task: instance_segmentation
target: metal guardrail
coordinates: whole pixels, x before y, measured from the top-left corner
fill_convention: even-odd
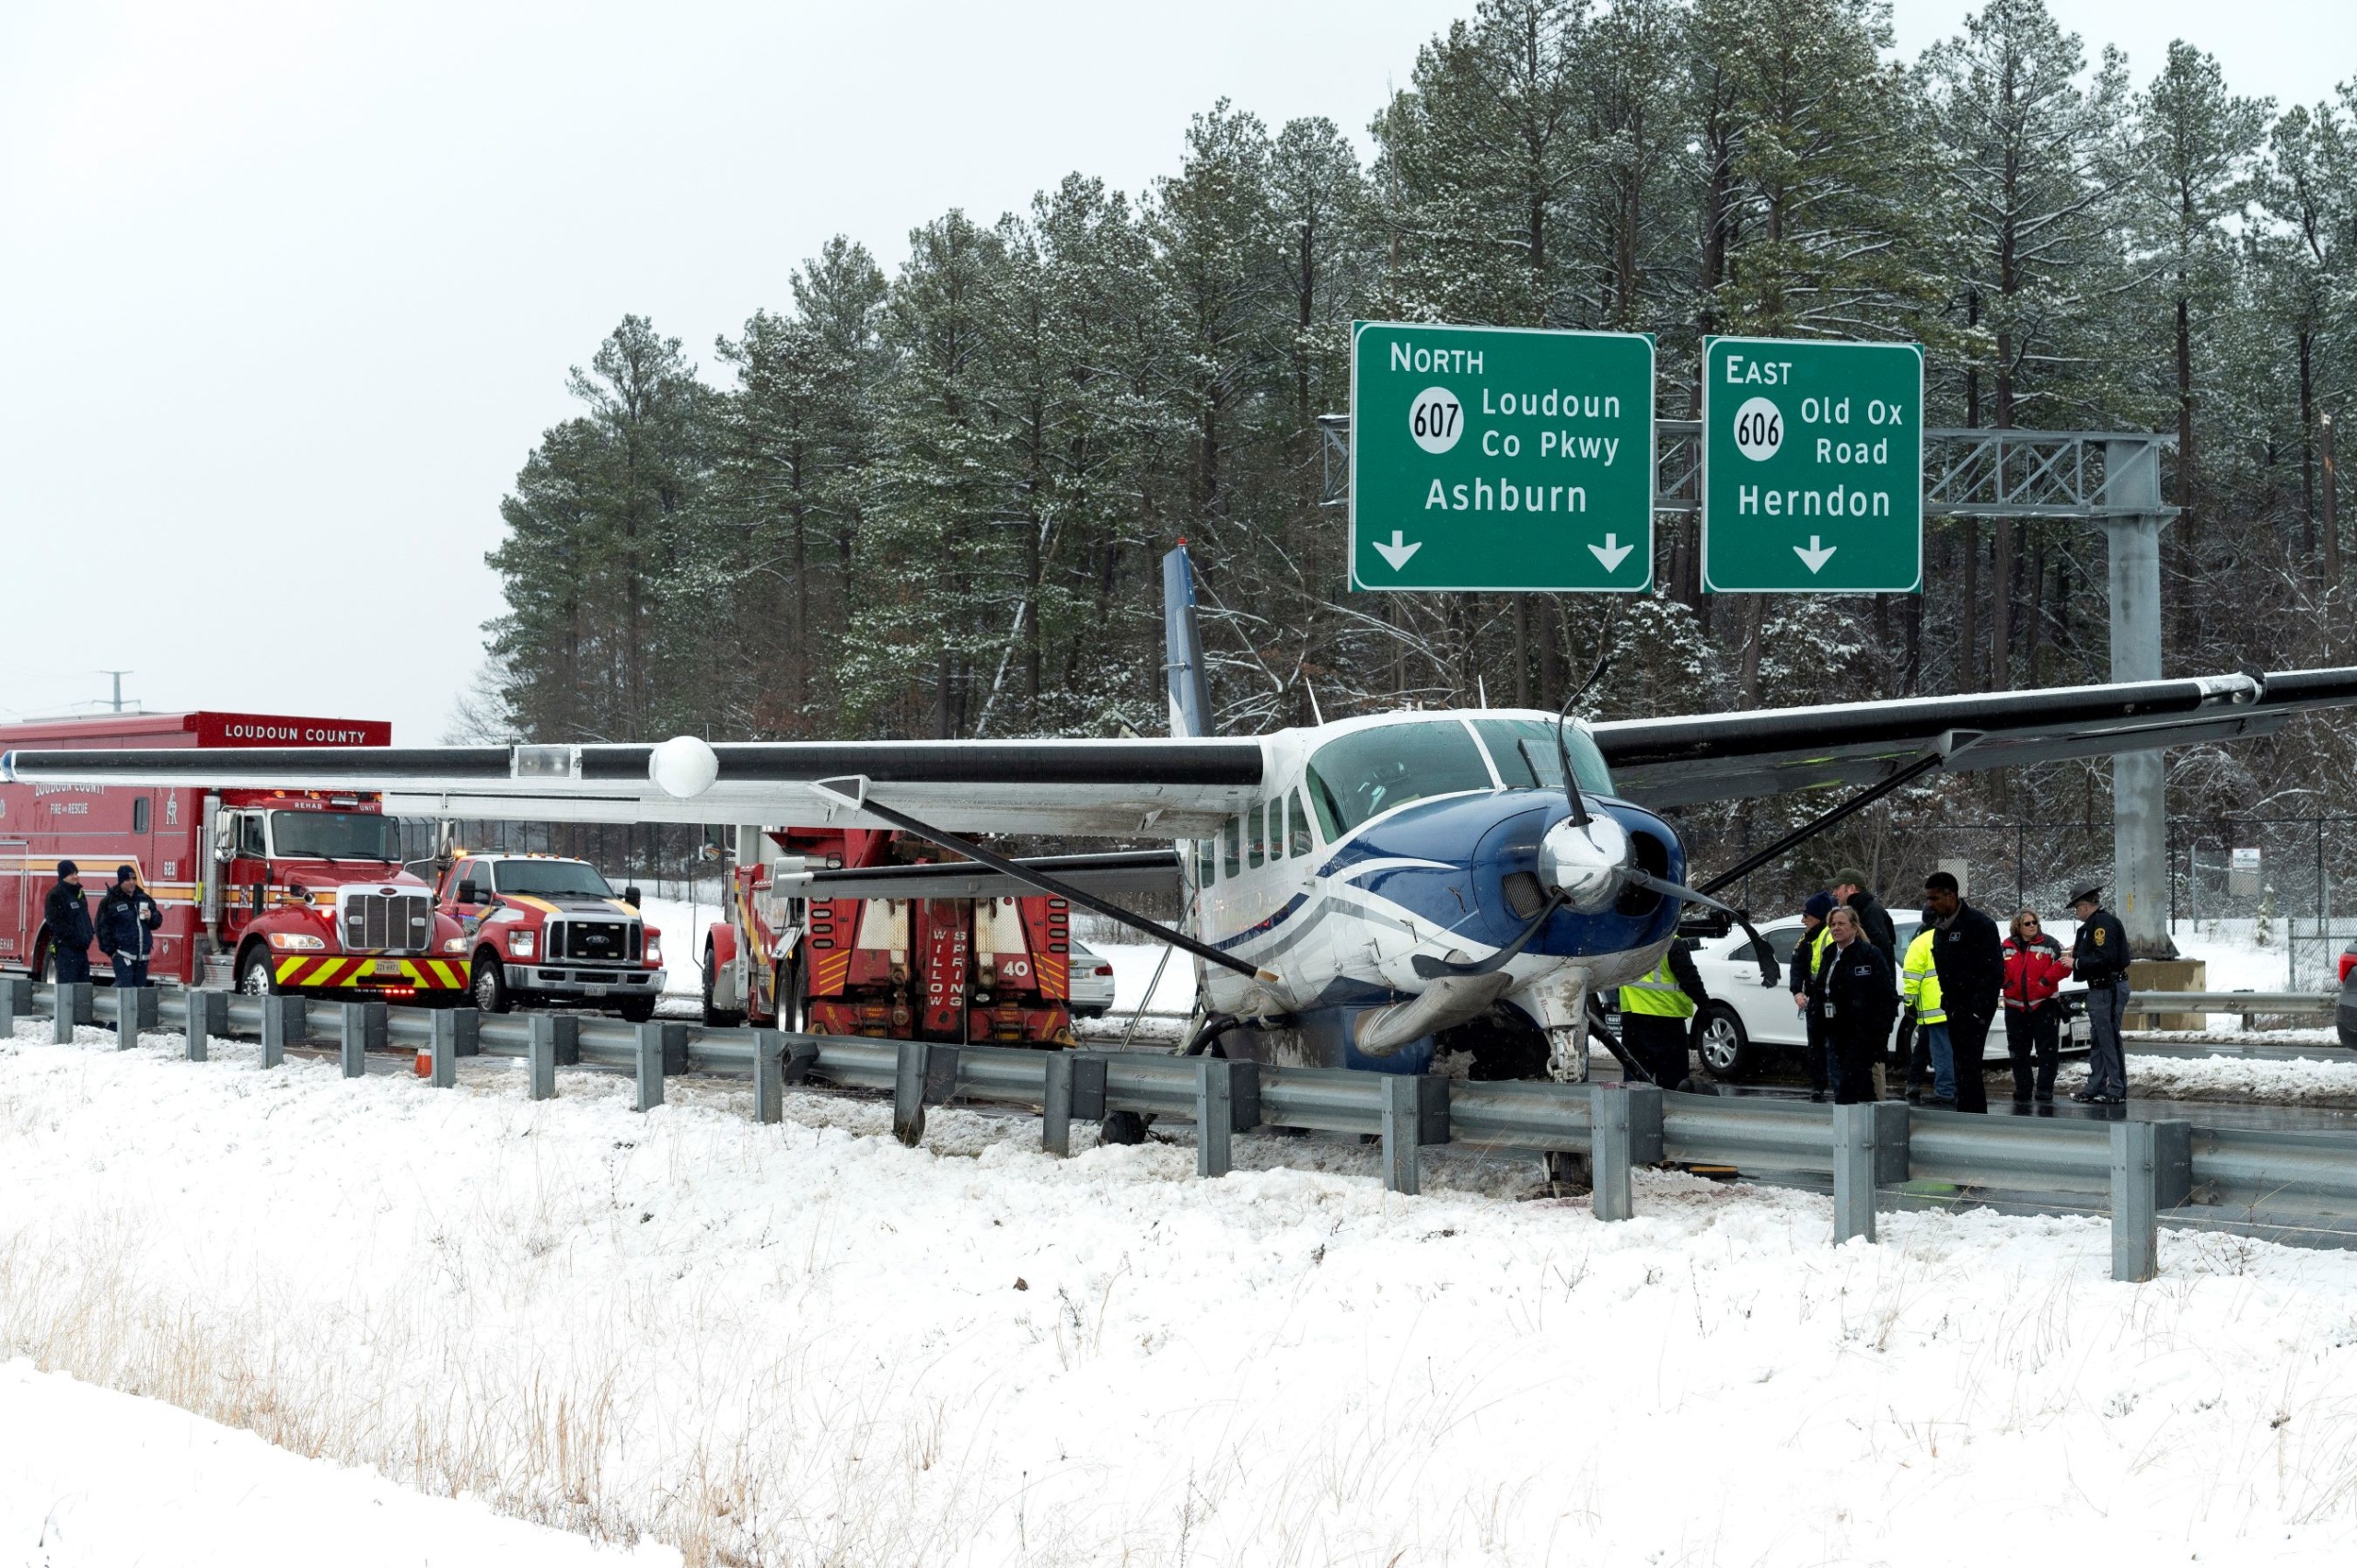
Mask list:
[[[2164,1013],[2205,1013],[2293,1015],[2331,1014],[2337,1009],[2340,993],[2255,992],[2131,992],[2127,1015]]]
[[[1838,1239],[1873,1236],[1875,1202],[2014,1192],[2025,1202],[2110,1210],[2119,1278],[2151,1278],[2158,1220],[2357,1246],[2357,1136],[2158,1122],[1993,1118],[1879,1102],[1851,1106],[1665,1093],[1649,1086],[1463,1081],[1368,1072],[1272,1066],[1160,1052],[948,1045],[546,1014],[496,1016],[168,988],[126,993],[88,986],[35,987],[20,977],[0,977],[0,1039],[12,1038],[17,1018],[47,1017],[59,1042],[71,1043],[75,1027],[131,1016],[138,1028],[180,1029],[191,1059],[206,1059],[211,1039],[234,1032],[261,1039],[263,1067],[277,1064],[288,1045],[336,1042],[346,1076],[362,1075],[369,1048],[418,1050],[436,1086],[455,1085],[457,1063],[468,1054],[524,1059],[536,1099],[551,1097],[559,1066],[634,1072],[641,1110],[660,1103],[665,1077],[692,1072],[754,1078],[756,1119],[779,1121],[784,1086],[806,1079],[893,1094],[895,1134],[912,1145],[923,1136],[925,1109],[955,1098],[1039,1110],[1045,1148],[1068,1152],[1071,1123],[1123,1112],[1193,1121],[1199,1174],[1222,1176],[1231,1167],[1231,1135],[1262,1126],[1380,1135],[1387,1185],[1406,1194],[1421,1188],[1420,1150],[1438,1144],[1586,1157],[1598,1215],[1627,1217],[1630,1166],[1667,1160],[1772,1180],[1833,1179]]]

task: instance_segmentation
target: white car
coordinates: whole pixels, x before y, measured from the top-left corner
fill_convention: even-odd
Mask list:
[[[1070,944],[1069,992],[1070,1010],[1074,1018],[1104,1017],[1114,1005],[1116,991],[1114,970],[1109,961],[1074,937]]]
[[[1762,986],[1756,945],[1739,930],[1696,943],[1695,965],[1713,1000],[1701,1012],[1697,1042],[1704,1065],[1716,1077],[1738,1082],[1757,1074],[1776,1052],[1798,1052],[1805,1043],[1805,1019],[1794,1005],[1789,987],[1791,958],[1802,935],[1802,918],[1794,916],[1756,925],[1775,959],[1779,979],[1773,986]],[[1921,929],[1919,915],[1892,913],[1899,956]]]

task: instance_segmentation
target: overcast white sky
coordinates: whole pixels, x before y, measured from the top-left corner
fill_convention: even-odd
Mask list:
[[[1426,39],[1471,0],[1186,0],[1186,4],[444,4],[334,6],[323,0],[11,0],[0,8],[0,294],[11,319],[0,392],[0,720],[85,706],[106,692],[103,668],[131,668],[125,690],[152,709],[215,707],[393,719],[398,740],[434,741],[481,656],[481,626],[500,606],[482,553],[498,541],[497,501],[541,429],[570,412],[563,379],[626,310],[646,313],[709,366],[713,336],[787,298],[786,274],[831,232],[849,232],[894,264],[908,229],[954,204],[993,216],[1076,167],[1134,191],[1175,167],[1187,118],[1224,94],[1271,122],[1322,112],[1358,134]],[[2141,81],[2175,35],[2218,53],[2237,90],[2313,101],[2357,67],[2357,8],[2344,0],[2276,0],[2231,7],[2177,0],[2052,0],[2066,26],[2126,47]],[[1958,0],[1900,0],[1895,21],[1906,56],[1957,27]]]

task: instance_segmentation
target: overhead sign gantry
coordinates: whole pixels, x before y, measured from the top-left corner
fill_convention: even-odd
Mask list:
[[[1654,345],[1648,337],[1632,334],[1362,322],[1353,331],[1351,466],[1352,586],[1375,590],[1640,591],[1651,587],[1653,555]]]

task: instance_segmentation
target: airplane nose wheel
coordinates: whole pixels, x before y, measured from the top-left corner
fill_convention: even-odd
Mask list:
[[[1132,1111],[1118,1110],[1107,1113],[1100,1125],[1100,1144],[1107,1145],[1139,1145],[1146,1142],[1146,1123],[1143,1114]]]

